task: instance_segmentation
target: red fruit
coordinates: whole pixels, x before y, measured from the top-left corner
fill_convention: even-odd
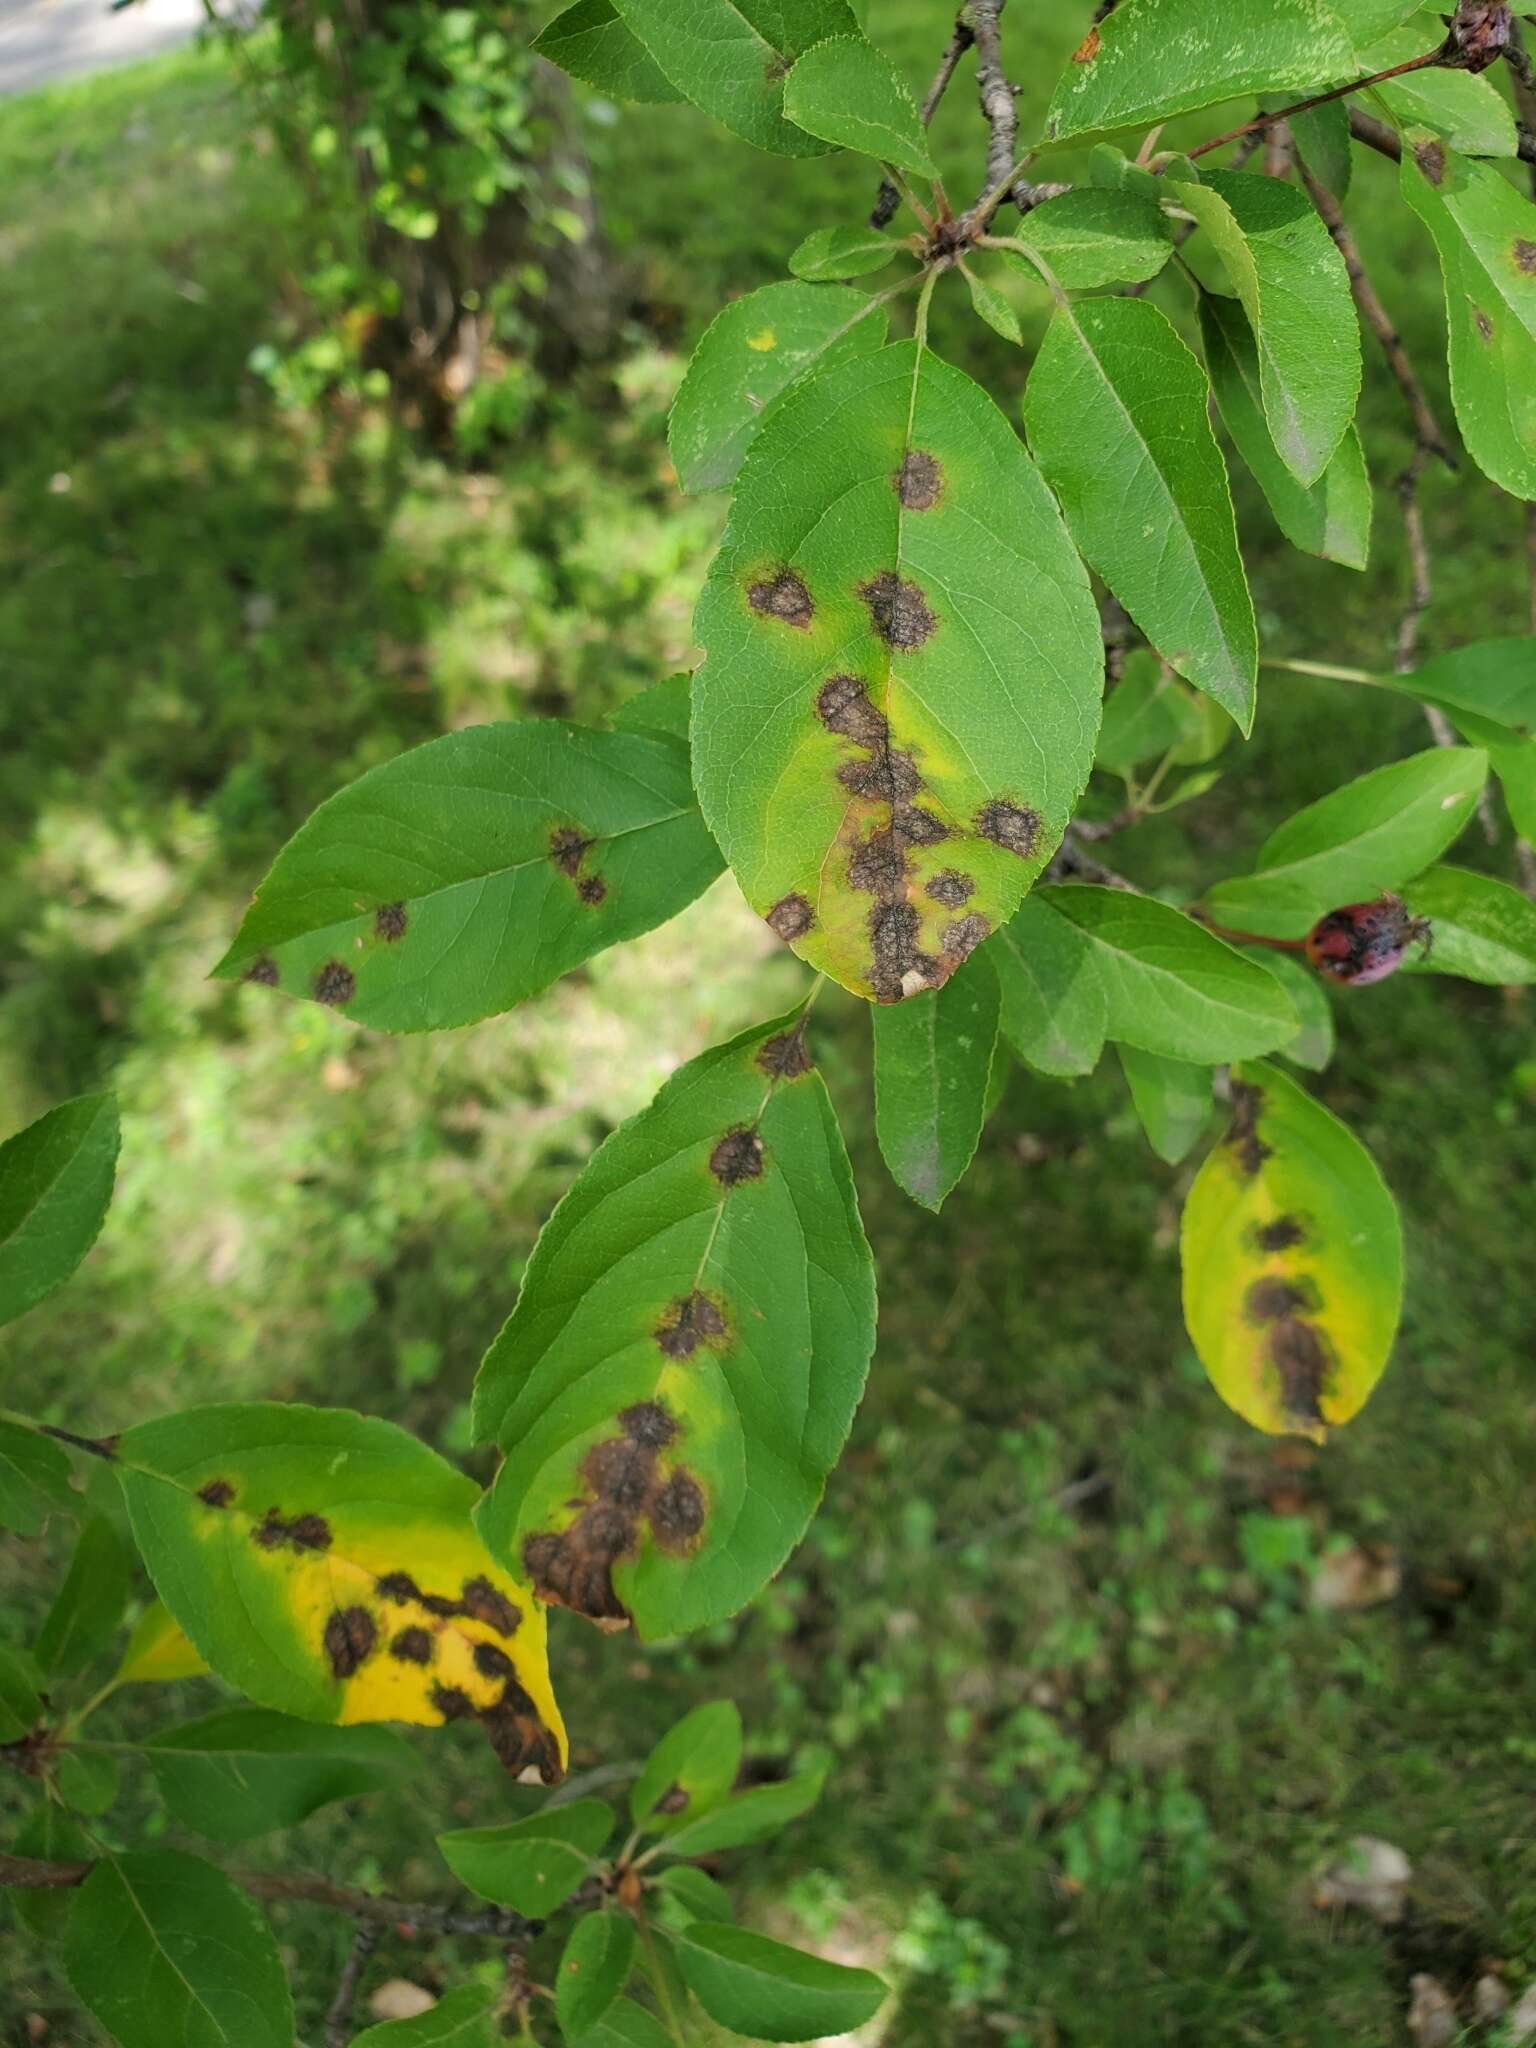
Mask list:
[[[1410,943],[1417,943],[1427,951],[1433,935],[1429,919],[1411,915],[1401,897],[1388,893],[1373,901],[1351,904],[1328,912],[1314,925],[1305,942],[1306,955],[1318,972],[1336,981],[1360,986],[1376,982],[1397,970]]]

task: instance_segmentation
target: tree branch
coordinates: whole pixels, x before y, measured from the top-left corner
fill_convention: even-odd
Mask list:
[[[1005,0],[972,0],[972,20],[977,53],[977,82],[981,111],[989,129],[985,179],[976,202],[977,210],[1000,185],[1006,192],[1008,176],[1017,156],[1017,112],[1014,92],[1003,69],[999,20]],[[988,222],[978,214],[977,225],[983,229]]]
[[[346,2048],[351,2038],[354,2009],[361,1976],[380,1938],[378,1926],[364,1924],[358,1927],[325,2019],[326,2048]]]

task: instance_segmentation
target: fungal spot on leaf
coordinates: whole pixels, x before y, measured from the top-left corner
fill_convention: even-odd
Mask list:
[[[607,894],[607,886],[602,877],[595,875],[582,877],[577,884],[577,893],[580,899],[589,906],[595,906],[603,902]]]
[[[514,1668],[506,1653],[493,1644],[482,1642],[475,1645],[472,1655],[477,1671],[483,1676],[491,1678],[506,1678],[514,1675]]]
[[[631,1511],[643,1506],[651,1487],[655,1463],[654,1448],[625,1438],[607,1439],[594,1446],[582,1462],[581,1473],[587,1485],[599,1498],[624,1511]]]
[[[976,816],[976,829],[984,837],[1023,858],[1030,858],[1038,847],[1042,826],[1039,814],[1032,809],[999,798],[985,805]]]
[[[888,742],[889,730],[887,719],[870,701],[866,683],[850,674],[838,674],[828,679],[819,690],[816,701],[818,715],[829,730],[872,750],[883,747]]]
[[[593,842],[574,827],[559,827],[551,831],[549,839],[550,856],[557,868],[573,878],[578,873],[583,857]]]
[[[910,845],[929,845],[937,843],[949,837],[949,830],[941,821],[919,807],[911,804],[897,804],[892,809],[892,829],[896,836]]]
[[[380,1597],[398,1604],[404,1604],[409,1601],[421,1601],[420,1589],[410,1574],[396,1571],[376,1578],[375,1591]]]
[[[952,868],[940,871],[930,878],[925,886],[926,893],[931,899],[947,908],[955,909],[961,907],[975,891],[976,884],[972,876]]]
[[[691,1802],[691,1796],[682,1785],[675,1781],[656,1803],[656,1811],[666,1815],[675,1815],[686,1810]]]
[[[539,1596],[550,1603],[564,1605],[595,1620],[628,1620],[627,1614],[613,1587],[611,1573],[614,1562],[634,1549],[635,1533],[633,1522],[619,1510],[605,1505],[592,1506],[562,1535],[541,1535],[530,1538],[524,1547],[524,1564]]]
[[[676,1359],[688,1358],[703,1344],[713,1344],[725,1335],[727,1326],[724,1315],[715,1303],[701,1291],[696,1290],[687,1296],[674,1300],[655,1333],[658,1346],[666,1356]]]
[[[799,893],[791,892],[774,904],[767,914],[766,921],[778,937],[788,943],[802,936],[811,929],[815,921],[813,908],[808,899]]]
[[[764,1162],[763,1147],[755,1129],[750,1126],[737,1126],[730,1130],[717,1142],[710,1155],[709,1169],[716,1179],[727,1188],[734,1187],[742,1181],[762,1176]]]
[[[388,943],[396,942],[403,937],[408,927],[409,917],[403,901],[380,906],[375,913],[374,926],[375,936]]]
[[[946,961],[963,962],[989,935],[992,929],[990,921],[980,914],[973,913],[945,928],[943,935],[943,952]]]
[[[325,1625],[323,1639],[325,1652],[333,1674],[339,1680],[350,1679],[373,1651],[377,1636],[376,1624],[367,1610],[359,1605],[332,1611]]]
[[[1492,321],[1483,309],[1477,309],[1475,313],[1475,321],[1480,335],[1485,342],[1492,338],[1494,331],[1494,326]]]
[[[753,610],[763,616],[773,618],[798,629],[808,629],[814,616],[814,608],[808,589],[802,578],[790,568],[783,567],[770,577],[756,580],[748,587],[748,600]]]
[[[499,1761],[508,1772],[518,1773],[532,1763],[545,1786],[556,1784],[562,1775],[558,1744],[551,1732],[542,1725],[531,1697],[512,1679],[508,1679],[500,1702],[481,1711],[479,1717]]]
[[[268,1508],[262,1522],[251,1531],[251,1538],[258,1546],[269,1551],[287,1547],[298,1553],[327,1550],[333,1540],[329,1523],[320,1514],[308,1513],[285,1519],[275,1506]]]
[[[315,976],[312,986],[314,999],[329,1006],[343,1006],[352,999],[356,991],[356,978],[352,971],[340,961],[332,959],[323,964]]]
[[[234,1498],[235,1489],[231,1482],[223,1478],[213,1478],[198,1490],[198,1498],[206,1505],[212,1508],[221,1509],[227,1507]]]
[[[430,1664],[433,1658],[433,1640],[429,1631],[419,1626],[413,1626],[400,1631],[392,1640],[389,1646],[389,1654],[398,1661],[408,1662],[423,1666]]]
[[[516,1633],[522,1618],[521,1609],[485,1577],[473,1577],[463,1583],[457,1610],[467,1618],[474,1619],[508,1637]]]
[[[860,586],[860,593],[868,606],[873,629],[889,646],[902,651],[912,651],[924,644],[936,630],[938,622],[917,585],[901,579],[892,571],[884,571]]]
[[[460,1688],[437,1685],[432,1689],[431,1702],[447,1723],[473,1717],[476,1711],[470,1698]]]
[[[792,1080],[812,1070],[814,1065],[807,1046],[803,1018],[788,1032],[776,1034],[764,1042],[755,1059],[759,1068],[776,1079]]]
[[[679,1550],[691,1546],[702,1530],[706,1517],[705,1500],[698,1483],[685,1469],[675,1470],[650,1507],[650,1523],[657,1542],[666,1550]]]
[[[765,81],[770,84],[776,83],[786,76],[791,66],[790,57],[776,53],[764,67],[763,74]]]
[[[280,971],[276,962],[269,955],[263,954],[251,963],[242,977],[244,981],[267,987],[277,987],[280,980]]]
[[[1413,154],[1419,170],[1430,183],[1438,187],[1443,182],[1446,160],[1444,146],[1438,141],[1419,142],[1413,146]]]
[[[1269,1338],[1269,1355],[1279,1374],[1282,1403],[1288,1415],[1297,1422],[1314,1427],[1322,1421],[1320,1400],[1330,1363],[1326,1346],[1316,1327],[1292,1315],[1276,1322]]]
[[[1302,1242],[1306,1234],[1304,1227],[1298,1218],[1292,1215],[1283,1215],[1256,1227],[1253,1239],[1260,1250],[1273,1253],[1290,1249]]]
[[[678,1425],[659,1402],[643,1402],[631,1406],[620,1412],[618,1419],[626,1437],[634,1443],[654,1448],[664,1448],[675,1440],[679,1433]]]
[[[1308,1291],[1281,1276],[1265,1275],[1254,1281],[1247,1290],[1244,1302],[1245,1312],[1250,1319],[1261,1324],[1277,1321],[1309,1306]]]
[[[1271,1149],[1259,1138],[1257,1124],[1264,1100],[1262,1090],[1239,1082],[1232,1085],[1232,1116],[1225,1142],[1232,1148],[1244,1173],[1251,1176],[1257,1174]]]
[[[909,449],[895,478],[896,487],[902,506],[906,509],[916,511],[931,509],[941,496],[943,485],[942,469],[935,457],[926,450]]]
[[[1521,238],[1515,240],[1512,251],[1515,268],[1525,275],[1536,275],[1536,241]]]
[[[1098,53],[1102,38],[1098,26],[1092,26],[1081,43],[1073,53],[1072,62],[1076,64],[1086,64],[1092,61]]]
[[[876,833],[854,852],[849,864],[848,880],[851,887],[861,892],[890,895],[901,894],[908,867],[905,854],[890,831]]]

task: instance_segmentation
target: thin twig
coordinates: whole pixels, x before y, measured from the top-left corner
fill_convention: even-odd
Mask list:
[[[380,1938],[380,1928],[366,1924],[358,1927],[325,2019],[326,2048],[346,2048],[352,2036],[355,2003],[362,1974]]]
[[[1408,465],[1396,482],[1410,564],[1410,592],[1400,619],[1395,642],[1394,670],[1399,676],[1411,673],[1418,665],[1419,637],[1422,618],[1432,599],[1431,570],[1418,491],[1419,481],[1429,452],[1422,441],[1416,446]],[[1438,745],[1454,745],[1454,737],[1447,721],[1435,706],[1425,706],[1425,713]]]
[[[975,41],[971,26],[963,17],[957,15],[951,36],[920,108],[920,121],[925,129],[929,126],[962,57]],[[869,224],[876,229],[884,228],[893,219],[900,201],[900,193],[894,182],[888,178],[881,181],[874,207],[869,217]]]
[[[1271,112],[1261,114],[1231,130],[1202,142],[1185,153],[1193,159],[1279,121],[1283,121],[1319,106],[1396,77],[1444,63],[1448,44],[1442,43],[1430,52]]]
[[[1263,168],[1266,176],[1283,179],[1289,175],[1294,152],[1291,130],[1286,122],[1277,119],[1265,132],[1265,158]]]
[[[1397,133],[1388,123],[1352,105],[1347,112],[1352,138],[1394,161],[1400,161],[1402,149],[1401,140]]]

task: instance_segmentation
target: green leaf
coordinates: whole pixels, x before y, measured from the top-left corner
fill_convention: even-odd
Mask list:
[[[11,1844],[14,1854],[46,1861],[89,1862],[95,1857],[95,1844],[75,1819],[52,1799],[44,1799],[27,1817]],[[8,1892],[11,1908],[23,1927],[38,1941],[56,1942],[64,1935],[75,1900],[72,1889],[14,1888]]]
[[[682,98],[608,0],[577,0],[546,26],[533,42],[533,49],[563,70],[616,100],[659,104],[674,103]]]
[[[0,1643],[0,1745],[21,1740],[36,1726],[42,1715],[42,1703],[38,1689],[38,1674],[31,1659]]]
[[[725,1798],[733,1786],[741,1763],[743,1735],[739,1711],[731,1700],[702,1703],[671,1728],[652,1751],[630,1793],[630,1811],[633,1824],[653,1833],[672,1833]]]
[[[653,2015],[630,2000],[620,1999],[607,2012],[598,2024],[574,2044],[572,2048],[674,2048],[673,2038]]]
[[[116,1528],[103,1516],[94,1516],[83,1524],[68,1572],[39,1631],[34,1650],[42,1670],[53,1680],[77,1676],[107,1649],[122,1620],[130,1592],[131,1556]]]
[[[626,699],[610,716],[609,723],[618,730],[664,734],[686,746],[689,742],[691,672],[680,672],[665,678]]]
[[[1368,1153],[1343,1125],[1278,1068],[1257,1062],[1234,1069],[1232,1124],[1204,1162],[1186,1201],[1181,1230],[1184,1317],[1197,1353],[1218,1392],[1244,1419],[1265,1432],[1323,1438],[1327,1427],[1345,1423],[1362,1407],[1386,1364],[1402,1304],[1402,1244],[1395,1204]]]
[[[387,2021],[367,2029],[352,2038],[351,2048],[504,2048],[506,2039],[498,2020],[499,1993],[479,1985],[465,1985],[441,1995],[429,2011],[407,2019]]]
[[[118,1685],[148,1681],[163,1682],[203,1675],[210,1667],[162,1602],[152,1601],[134,1627],[113,1681]]]
[[[1517,497],[1536,500],[1536,208],[1493,166],[1460,158],[1426,130],[1412,128],[1405,138],[1401,168],[1402,193],[1435,242],[1445,288],[1451,392],[1460,430],[1473,459],[1487,475]]]
[[[236,1707],[149,1736],[143,1746],[163,1798],[177,1821],[215,1840],[236,1844],[275,1829],[293,1827],[325,1804],[397,1787],[418,1770],[420,1761],[408,1745],[383,1727],[321,1727],[258,1708]]]
[[[866,228],[824,227],[808,233],[789,258],[788,267],[794,276],[808,281],[819,282],[862,275],[886,267],[897,255],[910,253],[884,233]]]
[[[1037,1071],[1057,1078],[1091,1073],[1102,1051],[1108,1020],[1108,1002],[1091,943],[1069,918],[1061,916],[1040,897],[1029,897],[988,950],[1001,991],[1000,1030],[1016,1054]]]
[[[774,1836],[811,1807],[821,1795],[829,1765],[824,1763],[782,1781],[756,1786],[731,1797],[665,1839],[663,1846],[667,1856],[696,1858]]]
[[[805,2041],[846,2033],[870,2020],[889,1995],[885,1983],[868,1971],[843,1967],[734,1926],[694,1922],[677,1937],[678,1959],[686,1983],[710,2017],[739,2034],[770,2041]]]
[[[1125,777],[1141,762],[1158,760],[1169,751],[1196,740],[1202,729],[1201,706],[1150,649],[1135,648],[1128,655],[1120,679],[1106,698],[1094,766]]]
[[[985,1119],[989,1078],[998,1027],[1000,994],[989,951],[967,962],[943,987],[896,1006],[879,1006],[873,1013],[877,1135],[883,1157],[894,1178],[912,1199],[935,1213],[971,1164]]]
[[[558,2022],[567,2041],[575,2043],[599,2023],[621,1993],[630,1975],[636,1944],[635,1923],[617,1908],[588,1914],[578,1920],[567,1941],[557,1970],[555,1999]]]
[[[482,1364],[474,1405],[476,1437],[500,1443],[507,1456],[476,1518],[491,1549],[530,1571],[540,1595],[608,1620],[628,1615],[647,1640],[703,1626],[735,1613],[777,1570],[806,1527],[852,1422],[874,1340],[874,1282],[848,1164],[828,1096],[804,1046],[801,1012],[707,1051],[672,1076],[652,1104],[601,1145],[541,1232],[512,1315]]]
[[[1031,209],[1013,234],[1038,252],[1058,284],[1068,290],[1090,289],[1116,282],[1144,281],[1158,274],[1171,257],[1173,244],[1168,220],[1156,202],[1143,191],[1098,189],[1090,186],[1074,188]],[[1009,262],[1038,282],[1038,272],[1022,256],[1009,252]]]
[[[367,773],[321,805],[276,858],[215,975],[257,982],[330,1004],[356,1023],[402,1033],[460,1026],[511,1008],[605,947],[649,931],[694,900],[720,870],[720,860],[693,802],[686,751],[659,734],[599,731],[549,719],[466,728],[423,745]]]
[[[1245,955],[1256,960],[1280,981],[1298,1016],[1297,1033],[1276,1049],[1279,1055],[1299,1066],[1318,1072],[1325,1071],[1333,1056],[1335,1036],[1332,1006],[1323,979],[1298,957],[1268,949],[1244,949]]]
[[[1305,193],[1283,180],[1249,173],[1209,170],[1198,183],[1176,183],[1171,190],[1206,230],[1243,304],[1256,352],[1262,409],[1279,459],[1303,486],[1315,484],[1327,468],[1352,420],[1362,378],[1359,327],[1343,257]]]
[[[547,1783],[562,1775],[565,1735],[549,1684],[543,1611],[524,1582],[496,1566],[471,1526],[479,1489],[417,1438],[385,1421],[293,1402],[198,1408],[132,1428],[120,1439],[118,1470],[139,1548],[160,1596],[212,1668],[259,1704],[315,1721],[342,1725],[392,1719],[434,1725],[473,1715],[509,1771],[536,1764]]]
[[[1421,11],[1423,0],[1331,0],[1331,10],[1338,17],[1352,37],[1357,49],[1369,47],[1408,17]],[[1419,47],[1427,49],[1429,38]]]
[[[1536,904],[1521,891],[1486,875],[1449,866],[1438,866],[1406,884],[1403,893],[1411,913],[1432,920],[1432,944],[1426,953],[1412,946],[1403,964],[1405,970],[1446,974],[1491,985],[1517,985],[1536,981]]]
[[[1516,130],[1510,107],[1487,77],[1436,66],[1384,82],[1370,89],[1397,126],[1418,126],[1434,131],[1452,148],[1472,156],[1514,157],[1518,149]],[[1439,16],[1426,12],[1374,42],[1359,55],[1362,74],[1384,69],[1422,54],[1442,39],[1443,23]]]
[[[293,2048],[293,2008],[277,1946],[261,1913],[227,1876],[197,1857],[163,1849],[108,1858],[95,1866],[78,1891],[65,1941],[64,1962],[70,1982],[83,2003],[125,2048]]]
[[[111,1094],[79,1096],[56,1107],[0,1145],[0,1324],[14,1319],[60,1286],[77,1268],[100,1231],[112,1193],[119,1142],[117,1107]]]
[[[0,1420],[0,1525],[28,1538],[37,1535],[52,1511],[77,1507],[80,1499],[69,1486],[70,1462],[57,1443],[33,1429]]]
[[[1302,550],[1359,570],[1367,561],[1372,509],[1371,489],[1358,432],[1351,423],[1322,474],[1311,486],[1300,483],[1283,461],[1275,445],[1262,406],[1260,360],[1248,320],[1239,301],[1203,292],[1199,302],[1202,340],[1211,383],[1225,425],[1287,539]]]
[[[1004,339],[1016,346],[1023,345],[1023,331],[1017,314],[1006,296],[995,287],[978,276],[967,266],[962,267],[974,310],[981,319]]]
[[[1203,1133],[1211,1117],[1211,1068],[1146,1052],[1124,1044],[1117,1050],[1138,1118],[1154,1152],[1167,1163],[1175,1164],[1184,1158]]]
[[[457,1830],[438,1835],[436,1843],[453,1873],[476,1894],[532,1918],[544,1918],[575,1892],[612,1832],[614,1813],[604,1802],[582,1798],[507,1825]]]
[[[1212,1064],[1272,1049],[1293,1036],[1297,1019],[1284,992],[1272,975],[1219,940],[1185,914],[1156,899],[1113,888],[1079,884],[1053,887],[1042,893],[1052,909],[1071,919],[1090,941],[1108,1004],[1107,1035],[1112,1039],[1168,1058]]]
[[[1355,75],[1355,55],[1349,36],[1333,11],[1314,0],[1269,0],[1241,11],[1209,5],[1209,0],[1124,0],[1080,44],[1057,86],[1046,117],[1045,132],[1048,142],[1079,144],[1134,127],[1147,127],[1248,94],[1285,89],[1299,97]]]
[[[779,282],[732,300],[715,318],[696,347],[672,407],[668,429],[669,452],[683,490],[694,493],[728,486],[735,478],[749,446],[775,401],[814,368],[819,372],[881,349],[888,324],[884,308],[861,314],[869,300],[853,290],[831,290],[798,282]]]
[[[697,1866],[686,1864],[668,1866],[660,1872],[657,1883],[664,1897],[676,1903],[683,1920],[730,1921],[733,1917],[730,1899],[723,1886]]]
[[[1340,98],[1289,116],[1288,124],[1297,153],[1311,174],[1340,201],[1349,194],[1352,171],[1351,138],[1346,101]],[[1285,103],[1285,95],[1270,95],[1260,102],[1268,110],[1276,110]]]
[[[1177,670],[1223,705],[1246,735],[1254,714],[1257,653],[1255,620],[1239,553],[1225,467],[1207,415],[1207,385],[1199,364],[1164,316],[1142,300],[1103,297],[1061,306],[1048,329],[1026,387],[1023,411],[1030,444],[1064,510],[1074,538],[1160,654]]]
[[[1324,911],[1381,894],[1421,871],[1458,837],[1471,814],[1486,776],[1487,758],[1480,749],[1436,748],[1372,771],[1321,798],[1286,820],[1261,847],[1254,874],[1220,883],[1208,892],[1206,905],[1216,922],[1276,937],[1301,937]]]
[[[784,118],[785,81],[795,59],[824,38],[852,33],[857,26],[844,0],[616,0],[620,16],[672,84],[691,101],[743,139],[763,149],[790,157],[822,155],[828,146]]]
[[[1508,729],[1509,736],[1524,738],[1536,733],[1536,636],[1510,636],[1471,643],[1431,658],[1415,671],[1389,679],[1395,688],[1448,711],[1453,718],[1466,712]]]
[[[784,85],[784,114],[788,120],[825,141],[892,163],[926,180],[937,177],[916,105],[905,83],[888,58],[860,35],[834,36],[813,46],[798,57]]]
[[[1057,843],[1089,772],[1102,685],[1102,642],[1085,572],[1046,487],[1001,413],[973,382],[911,341],[821,374],[779,405],[751,450],[695,622],[708,657],[694,679],[694,764],[703,810],[749,901],[805,959],[860,995],[892,1000],[939,983],[1015,907]]]
[[[115,1802],[119,1792],[119,1771],[113,1756],[83,1749],[71,1749],[60,1751],[54,1779],[60,1796],[74,1812],[90,1815],[106,1812]]]

